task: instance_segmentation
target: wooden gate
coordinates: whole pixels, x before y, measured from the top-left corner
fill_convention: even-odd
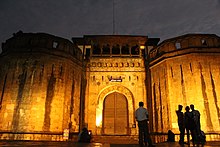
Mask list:
[[[107,135],[127,135],[128,133],[128,103],[126,97],[122,94],[115,92],[111,94],[107,95],[104,101],[103,118],[103,133]]]

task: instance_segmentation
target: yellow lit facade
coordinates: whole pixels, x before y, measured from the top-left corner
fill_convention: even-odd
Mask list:
[[[219,109],[220,105],[219,100],[220,93],[219,78],[220,60],[219,62],[220,52],[220,47],[219,49],[220,42],[219,37],[212,35],[199,35],[194,34],[192,35],[186,35],[168,40],[163,42],[157,47],[150,51],[150,56],[151,60],[150,65],[151,79],[152,97],[150,100],[152,103],[152,113],[153,128],[154,132],[165,132],[170,129],[176,133],[179,133],[178,128],[177,119],[175,111],[178,109],[178,105],[181,104],[185,107],[190,104],[194,104],[195,108],[200,111],[201,117],[201,129],[207,133],[220,133]],[[217,138],[207,135],[207,140]],[[186,112],[184,108],[182,112]]]
[[[19,32],[5,42],[2,47],[3,51],[0,60],[0,95],[0,132],[6,132],[1,134],[1,139],[46,140],[63,140],[62,134],[65,129],[69,129],[71,133],[77,134],[83,126],[92,131],[93,135],[102,136],[106,135],[115,136],[120,135],[137,137],[138,133],[138,129],[134,115],[134,113],[138,106],[139,101],[143,101],[150,114],[150,129],[151,133],[155,133],[159,136],[153,140],[157,142],[167,140],[164,136],[160,138],[159,134],[166,133],[171,130],[175,133],[179,133],[176,114],[177,106],[181,103],[184,107],[193,103],[196,109],[200,111],[201,115],[201,129],[210,134],[220,133],[220,104],[219,100],[220,94],[220,78],[219,74],[220,70],[220,37],[210,34],[190,34],[166,40],[158,45],[159,39],[142,36],[104,35],[85,36],[81,38],[72,38],[72,42],[62,38],[46,34],[38,33],[35,34]],[[208,135],[207,140],[218,140],[214,135]]]
[[[86,36],[83,38],[86,42],[86,46],[84,43],[84,51],[86,71],[86,77],[87,81],[86,86],[85,100],[84,125],[90,129],[95,135],[137,135],[136,121],[134,115],[135,110],[138,108],[138,102],[142,100],[145,104],[147,103],[146,88],[145,80],[146,80],[144,53],[144,47],[148,37],[128,36]],[[79,44],[80,40],[75,40],[78,44]],[[88,47],[92,44],[90,48]]]

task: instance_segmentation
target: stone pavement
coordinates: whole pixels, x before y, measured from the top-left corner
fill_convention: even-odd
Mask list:
[[[0,146],[3,147],[34,147],[32,146],[39,147],[139,147],[138,144],[118,144],[100,143],[80,143],[67,141],[65,142],[58,142],[52,141],[54,142],[48,141],[0,141]],[[177,143],[179,142],[170,143],[164,142],[165,143],[159,143],[154,145],[157,147],[179,147],[181,146]],[[220,147],[220,142],[207,142],[204,147]],[[184,145],[185,147],[189,147],[188,145]],[[192,146],[191,144],[190,147]]]

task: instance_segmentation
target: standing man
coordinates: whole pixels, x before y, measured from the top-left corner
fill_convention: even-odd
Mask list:
[[[178,110],[176,110],[176,112],[178,120],[178,124],[180,133],[180,137],[179,144],[182,144],[180,145],[184,144],[184,135],[185,131],[184,120],[184,115],[182,111],[183,106],[182,105],[178,105]]]
[[[192,137],[193,146],[195,146],[195,124],[193,119],[193,115],[191,111],[190,113],[190,107],[188,106],[185,107],[186,112],[184,113],[184,117],[185,127],[187,134],[187,142],[189,146],[190,144],[190,132]]]
[[[143,102],[139,102],[139,107],[135,112],[135,117],[138,122],[139,132],[139,145],[142,146],[143,146],[143,140],[146,146],[148,142],[148,146],[152,147],[155,145],[152,145],[152,142],[149,134],[148,123],[149,119],[148,117],[148,113],[147,109],[143,107],[144,105],[144,103]]]
[[[195,131],[196,135],[194,136],[196,136],[195,138],[197,145],[200,141],[201,137],[201,132],[200,117],[200,113],[197,109],[196,111],[193,104],[191,104],[190,107],[192,111],[191,111],[193,115],[193,119],[195,124]]]

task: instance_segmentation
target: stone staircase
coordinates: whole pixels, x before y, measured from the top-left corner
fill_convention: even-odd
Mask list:
[[[104,143],[119,144],[138,144],[138,136],[136,135],[134,136],[133,134],[132,136],[120,135],[114,136],[116,135],[112,136],[114,135],[101,135],[103,136],[98,135],[94,135],[92,139],[92,142],[99,143]]]

